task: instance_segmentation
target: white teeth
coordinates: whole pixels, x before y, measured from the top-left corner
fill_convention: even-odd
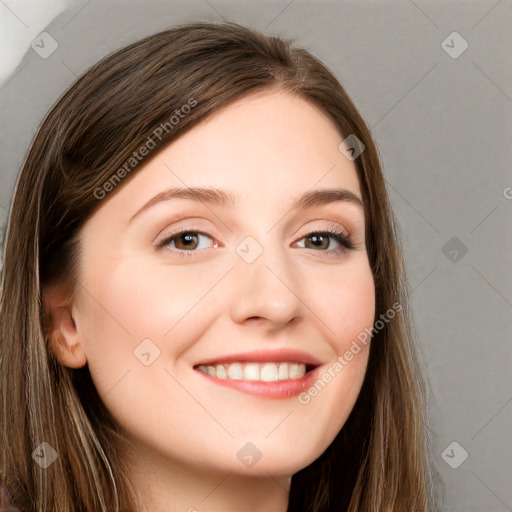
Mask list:
[[[304,373],[306,369],[305,365],[302,365],[294,363],[296,364],[291,364],[289,368],[288,369],[288,377],[291,379],[298,379],[300,374],[304,375]]]
[[[278,374],[277,365],[273,363],[268,363],[263,366],[263,367],[260,374],[260,380],[267,382],[274,382],[278,380]]]
[[[246,380],[260,380],[260,374],[259,365],[256,363],[249,363],[251,364],[246,364],[243,373],[243,378]]]
[[[216,370],[216,374],[215,376],[220,379],[225,379],[227,378],[227,374],[225,369],[223,365],[217,365]]]
[[[228,366],[227,376],[231,379],[242,379],[243,377],[243,373],[242,368],[240,364],[235,363]]]
[[[273,382],[291,379],[298,379],[302,377],[306,374],[306,365],[302,363],[292,363],[288,362],[280,363],[236,363],[218,364],[215,366],[209,366],[201,365],[198,369],[213,377],[230,380],[247,380],[254,381]]]

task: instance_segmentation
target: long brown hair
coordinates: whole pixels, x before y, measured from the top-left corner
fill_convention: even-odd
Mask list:
[[[41,298],[42,285],[65,281],[74,293],[77,289],[78,236],[82,226],[112,189],[123,185],[147,159],[167,144],[237,99],[257,91],[278,90],[288,91],[316,104],[332,119],[344,138],[354,134],[367,148],[355,161],[366,209],[366,244],[376,290],[376,319],[398,302],[403,310],[373,336],[366,376],[357,402],[338,436],[319,458],[293,476],[288,510],[295,512],[425,512],[434,510],[437,473],[431,460],[431,432],[428,426],[426,382],[413,340],[412,320],[396,221],[388,199],[377,150],[369,129],[335,76],[311,54],[276,36],[267,36],[236,24],[197,22],[164,31],[123,48],[94,65],[67,90],[40,126],[20,173],[11,208],[6,241],[0,305],[0,343],[1,415],[0,474],[23,511],[137,511],[137,502],[120,455],[125,440],[94,388],[87,367],[73,370],[58,363],[50,348]],[[56,450],[59,458],[46,469],[33,461],[32,453],[44,440]],[[134,160],[134,153],[151,143],[151,150],[146,157]]]

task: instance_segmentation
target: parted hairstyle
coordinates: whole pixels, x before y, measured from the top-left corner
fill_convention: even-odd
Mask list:
[[[25,159],[12,200],[5,243],[0,305],[0,475],[22,512],[114,512],[139,510],[136,497],[121,457],[125,439],[97,393],[87,367],[72,369],[59,363],[51,350],[40,290],[47,284],[67,284],[72,297],[76,296],[80,229],[115,187],[121,187],[152,155],[209,117],[251,93],[279,90],[294,94],[320,107],[334,122],[343,138],[354,134],[366,147],[355,162],[366,211],[366,246],[375,284],[375,318],[399,303],[402,311],[373,336],[365,379],[353,410],[335,440],[315,461],[292,476],[288,512],[430,512],[436,509],[440,480],[431,456],[434,436],[428,422],[428,385],[415,339],[398,224],[390,205],[377,148],[369,129],[335,75],[306,50],[293,46],[292,41],[264,34],[234,23],[195,22],[178,26],[135,42],[102,59],[73,83],[42,122]],[[58,458],[46,469],[33,460],[32,453],[44,440],[58,452]],[[134,153],[152,140],[150,155],[133,160]],[[193,105],[183,116],[183,105]]]

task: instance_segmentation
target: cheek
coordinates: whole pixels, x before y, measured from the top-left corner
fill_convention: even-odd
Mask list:
[[[105,264],[89,274],[88,287],[92,292],[88,304],[102,324],[110,325],[122,334],[127,335],[135,341],[140,338],[150,337],[161,338],[190,311],[210,286],[207,280],[198,279],[189,271],[177,270],[171,274],[164,269],[158,268],[158,264],[149,264],[141,259],[128,258],[109,265]]]
[[[319,374],[312,386],[298,396],[299,404],[311,418],[316,418],[312,427],[317,433],[317,438],[320,443],[316,448],[320,450],[332,442],[345,423],[358,397],[366,372],[370,347],[371,333],[375,317],[375,290],[373,277],[367,263],[362,262],[349,267],[337,274],[333,274],[329,280],[324,280],[325,294],[317,293],[311,300],[315,305],[311,308],[320,313],[325,338],[330,344],[332,357]]]
[[[325,336],[338,355],[343,354],[350,346],[352,341],[357,339],[358,335],[365,332],[366,327],[371,329],[375,316],[375,289],[373,276],[367,262],[361,259],[337,272],[333,272],[327,277],[323,277],[323,290],[320,294],[320,287],[311,297],[311,302],[315,304],[314,311],[318,313],[318,317],[323,322]]]
[[[336,353],[336,358],[328,369],[328,373],[323,380],[334,383],[333,388],[337,388],[341,396],[345,396],[348,403],[354,403],[360,390],[367,367],[371,338],[370,334],[375,320],[375,289],[373,276],[368,265],[362,265],[343,277],[342,282],[337,283],[338,290],[343,290],[337,294],[340,298],[337,304],[331,307],[333,332],[329,338]],[[336,296],[334,290],[332,296]]]
[[[87,271],[81,309],[81,328],[91,374],[97,378],[99,387],[107,388],[124,372],[132,368],[137,369],[141,364],[137,357],[140,347],[148,348],[151,358],[164,354],[167,363],[179,357],[182,352],[186,351],[201,334],[204,326],[213,313],[205,306],[211,302],[205,299],[228,268],[213,268],[208,272],[199,273],[191,266],[177,266],[173,271],[156,263],[149,264],[141,258],[127,258],[122,261],[104,261]],[[162,356],[150,369],[162,366],[164,361]]]

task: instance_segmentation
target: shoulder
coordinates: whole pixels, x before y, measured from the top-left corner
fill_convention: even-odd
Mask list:
[[[6,484],[0,481],[0,512],[23,512],[15,506],[12,496]]]

